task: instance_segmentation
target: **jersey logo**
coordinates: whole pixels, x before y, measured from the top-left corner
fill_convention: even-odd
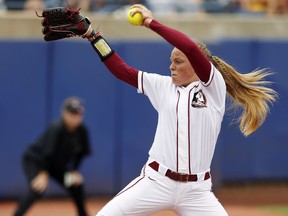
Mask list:
[[[202,108],[207,107],[206,104],[207,100],[206,102],[206,97],[202,91],[202,90],[197,91],[199,92],[195,92],[193,98],[191,106],[195,108]]]

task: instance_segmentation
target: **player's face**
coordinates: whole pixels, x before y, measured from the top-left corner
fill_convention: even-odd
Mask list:
[[[77,114],[65,111],[63,111],[63,119],[67,128],[72,131],[74,130],[82,123],[83,119],[83,114]]]
[[[176,48],[174,48],[171,53],[170,62],[171,62],[170,67],[171,75],[173,83],[178,86],[182,86],[186,87],[187,86],[191,83],[199,79],[196,74],[193,68],[188,59],[184,54],[184,53],[179,50]]]

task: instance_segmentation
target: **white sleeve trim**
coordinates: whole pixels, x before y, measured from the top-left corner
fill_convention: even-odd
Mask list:
[[[211,66],[210,76],[208,81],[205,83],[201,81],[202,85],[206,87],[208,87],[211,83],[213,80],[215,72],[215,68],[213,64],[210,62]]]
[[[137,92],[141,94],[144,94],[143,81],[143,77],[144,73],[141,71],[139,71],[138,74],[138,87]]]

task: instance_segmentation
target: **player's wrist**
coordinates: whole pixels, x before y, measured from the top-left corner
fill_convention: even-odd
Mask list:
[[[153,20],[153,18],[149,17],[144,17],[143,22],[143,24],[145,27],[150,28],[149,25],[150,27],[150,24]]]
[[[88,39],[91,43],[92,46],[97,53],[101,60],[101,61],[105,61],[108,57],[112,55],[114,51],[110,46],[109,44],[102,35],[101,33],[97,34],[96,32],[95,37],[94,36],[90,38],[91,40],[91,41]]]
[[[81,37],[86,38],[91,42],[95,41],[97,38],[97,37],[101,36],[101,32],[97,31],[93,30],[95,29],[89,28],[87,32]]]

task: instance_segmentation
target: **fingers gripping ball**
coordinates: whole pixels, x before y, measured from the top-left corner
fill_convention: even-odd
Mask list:
[[[128,19],[128,20],[131,24],[136,26],[141,25],[143,21],[143,17],[141,13],[139,12],[135,13],[132,17],[131,13],[136,9],[133,9],[133,8],[129,10],[127,15]]]

